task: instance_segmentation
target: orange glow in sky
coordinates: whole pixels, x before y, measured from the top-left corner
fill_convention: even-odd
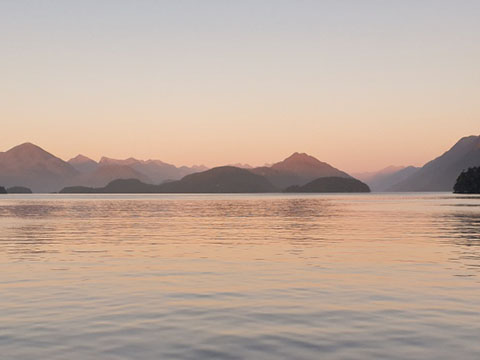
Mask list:
[[[229,2],[213,1],[158,1],[0,2],[0,152],[28,140],[65,159],[81,153],[97,160],[102,156],[121,158],[153,158],[180,165],[203,164],[210,166],[242,162],[257,165],[279,161],[296,151],[308,153],[341,169],[351,172],[375,170],[390,165],[421,165],[444,152],[461,137],[479,133],[480,108],[477,103],[480,92],[480,1],[411,1],[391,2],[369,1],[251,1]]]

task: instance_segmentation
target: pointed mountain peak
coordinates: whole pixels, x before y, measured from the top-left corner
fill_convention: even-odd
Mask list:
[[[402,170],[403,169],[407,167],[408,166],[399,165],[401,166],[391,165],[390,165],[378,171],[378,173],[391,173]]]
[[[144,163],[149,164],[155,164],[161,166],[173,166],[173,165],[166,163],[160,160],[150,159],[146,160],[145,159]]]
[[[99,164],[95,161],[91,159],[86,156],[80,154],[75,157],[69,160],[68,163],[74,167],[75,169],[81,173],[88,173],[92,172],[97,168]]]
[[[18,159],[22,158],[29,159],[29,161],[39,160],[46,160],[52,158],[57,158],[52,154],[46,151],[40,147],[30,142],[27,142],[16,146],[10,149],[4,153],[6,156],[10,156]]]
[[[73,164],[78,164],[92,162],[96,162],[90,158],[81,154],[80,154],[75,157],[67,161],[70,163]]]
[[[104,156],[100,159],[99,164],[113,164],[130,165],[143,162],[143,161],[135,159],[136,158],[131,157],[127,159],[117,159],[109,158]]]
[[[342,171],[335,168],[329,164],[321,161],[314,157],[305,153],[300,153],[296,152],[282,161],[274,164],[269,168],[274,170],[292,173],[307,179],[312,180],[318,177],[335,176],[346,177],[350,177],[349,175]]]
[[[117,160],[103,156],[102,156],[99,162],[99,164],[109,163],[112,162],[116,162]]]
[[[8,152],[12,153],[17,152],[32,151],[47,152],[40,147],[34,144],[29,142],[24,142],[26,143],[23,143],[14,147],[7,151]]]
[[[36,145],[29,143],[24,143],[14,147],[7,151],[0,154],[0,167],[2,170],[0,174],[0,181],[8,186],[15,186],[20,184],[29,188],[36,192],[50,192],[55,191],[79,173],[73,166]],[[1,180],[2,176],[5,180]]]
[[[303,153],[295,152],[286,159],[290,159],[294,158],[293,159],[297,158],[300,159],[304,158],[309,157],[309,155],[305,153]]]
[[[321,163],[319,160],[312,156],[305,153],[303,153],[295,152],[280,163],[308,163],[313,165]]]

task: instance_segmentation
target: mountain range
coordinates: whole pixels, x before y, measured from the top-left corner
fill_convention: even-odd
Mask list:
[[[224,192],[228,190],[235,192],[244,192],[243,183],[236,180],[241,178],[252,192],[282,191],[292,186],[301,187],[319,178],[353,179],[351,175],[305,153],[295,153],[283,160],[273,164],[255,168],[242,164],[220,167],[208,170],[205,166],[179,167],[157,160],[140,160],[132,158],[121,160],[104,157],[98,162],[82,155],[65,161],[31,143],[25,143],[0,154],[0,185],[6,188],[17,186],[27,187],[36,192],[56,192],[65,187],[76,186],[93,189],[102,189],[116,179],[135,179],[144,184],[162,187],[162,192]],[[359,179],[364,181],[374,191],[451,191],[458,175],[469,167],[480,166],[480,136],[469,136],[461,139],[451,148],[443,154],[419,168],[411,166],[403,167],[389,167],[374,173],[355,174]],[[305,191],[326,183],[320,181],[306,187]]]
[[[97,162],[83,155],[79,155],[67,161],[82,175],[76,181],[78,185],[95,187],[102,186],[116,179],[125,179],[134,178],[146,183],[159,184],[165,181],[177,180],[189,174],[207,170],[206,166],[181,167],[177,167],[159,160],[140,160],[132,158],[121,160],[103,157]]]
[[[166,182],[158,185],[153,185],[137,178],[116,180],[103,187],[91,187],[79,186],[67,187],[61,190],[62,193],[126,193],[130,192],[141,193],[254,193],[279,192],[293,186],[300,186],[320,178],[336,179],[333,184],[328,190],[329,192],[336,191],[341,192],[348,188],[351,192],[356,190],[353,186],[346,186],[341,180],[349,180],[358,181],[341,171],[304,153],[295,153],[282,161],[268,167],[252,168],[243,168],[232,166],[223,166],[187,175],[179,180]],[[339,175],[334,178],[330,174]],[[294,187],[291,191],[297,191]]]
[[[148,183],[159,183],[169,180],[176,180],[195,172],[207,170],[205,166],[177,167],[158,160],[137,160],[132,158],[124,160],[117,160],[104,157],[98,162],[80,154],[66,162],[36,145],[29,143],[24,143],[4,152],[0,152],[0,184],[5,187],[20,186],[28,187],[34,192],[56,192],[66,186],[76,185],[97,187],[104,186],[113,180],[121,178],[135,178]]]
[[[67,187],[61,190],[61,193],[265,193],[278,191],[267,179],[260,175],[255,174],[245,169],[229,166],[223,166],[188,175],[177,181],[166,182],[158,185],[148,184],[136,179],[120,179],[112,181],[104,187],[99,188],[81,187],[77,186],[73,187]]]
[[[205,166],[179,167],[157,160],[140,160],[132,158],[121,160],[104,157],[98,162],[83,155],[79,155],[67,161],[61,159],[31,143],[25,143],[0,154],[0,185],[5,186],[25,186],[36,192],[56,192],[65,187],[81,187],[99,189],[118,179],[136,179],[144,184],[162,185],[162,191],[169,192],[179,191],[184,192],[226,191],[239,192],[249,189],[254,192],[263,191],[280,191],[292,185],[303,185],[320,177],[334,176],[352,178],[348,174],[305,153],[295,153],[284,160],[268,166],[254,168],[244,164],[216,168],[214,172],[209,172]],[[236,178],[245,180],[245,189]]]
[[[457,178],[462,171],[471,167],[480,166],[480,136],[469,136],[461,139],[452,147],[442,155],[425,164],[425,165],[401,181],[389,187],[388,191],[452,191]]]
[[[419,168],[411,166],[395,168],[391,167],[372,173],[354,174],[360,179],[368,184],[373,191],[403,192],[442,191],[452,191],[457,178],[463,170],[473,167],[480,166],[480,136],[473,135],[462,138],[443,154],[428,162],[423,166]]]

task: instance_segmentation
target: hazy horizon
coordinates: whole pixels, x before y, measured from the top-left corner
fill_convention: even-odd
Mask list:
[[[401,360],[480,359],[480,106],[480,0],[49,0],[0,0],[0,271],[2,322],[0,328],[1,358],[30,360],[151,359],[207,360],[376,359]],[[79,159],[66,163],[80,154],[100,163]]]
[[[335,164],[329,163],[327,160],[319,158],[311,154],[300,151],[296,151],[274,160],[258,164],[239,161],[235,163],[221,163],[210,166],[203,162],[188,164],[180,164],[167,161],[159,157],[152,156],[154,157],[141,158],[133,156],[126,156],[117,158],[103,155],[95,158],[87,155],[81,152],[72,157],[63,157],[38,144],[32,143],[30,140],[16,145],[8,149],[0,149],[0,153],[5,152],[17,146],[21,146],[27,144],[32,144],[67,162],[78,156],[84,156],[98,163],[104,158],[115,160],[124,160],[133,159],[142,161],[159,160],[165,163],[177,166],[177,167],[186,166],[192,167],[195,166],[206,166],[210,168],[221,166],[232,166],[243,167],[247,166],[256,167],[269,166],[282,161],[296,153],[304,153],[310,156],[312,156],[323,162],[325,162],[335,167]],[[416,164],[392,164],[385,167],[361,171],[350,171],[346,170],[350,175],[376,173],[385,170],[397,168],[397,170],[403,167],[414,166],[421,167],[425,164],[414,165]],[[443,152],[438,154],[431,159],[426,161],[425,163],[432,160],[442,154]],[[451,148],[450,146],[445,151]],[[339,169],[342,170],[346,169]]]
[[[446,151],[462,137],[477,134],[480,114],[477,96],[480,91],[480,22],[480,1],[406,1],[393,3],[378,1],[265,1],[234,2],[210,1],[102,1],[5,1],[0,4],[0,65],[2,80],[0,87],[1,152],[24,142],[31,142],[66,160],[80,153],[97,160],[102,156],[117,158],[157,159],[177,165],[203,164],[209,167],[246,162],[253,166],[280,161],[294,152],[304,152],[350,173],[373,171],[392,165],[421,165]]]

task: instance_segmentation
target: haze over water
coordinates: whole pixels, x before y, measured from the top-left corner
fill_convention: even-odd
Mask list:
[[[185,195],[63,196],[59,195],[3,196],[0,200],[0,348],[3,359],[342,359],[479,359],[480,352],[480,198],[442,194],[288,195]]]

